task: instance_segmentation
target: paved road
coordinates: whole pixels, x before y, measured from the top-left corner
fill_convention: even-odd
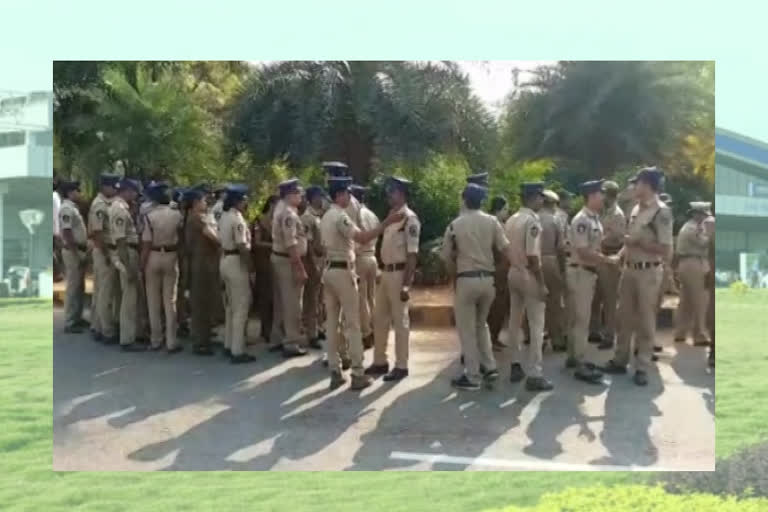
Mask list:
[[[262,345],[250,347],[259,358],[255,364],[233,366],[220,357],[200,358],[187,352],[171,356],[161,353],[130,354],[94,343],[85,335],[63,335],[61,311],[54,313],[54,470],[387,470],[391,469],[562,470],[659,469],[714,470],[714,375],[705,369],[705,349],[673,344],[669,332],[660,333],[667,348],[647,388],[636,388],[627,377],[606,379],[606,387],[575,382],[563,368],[563,355],[547,354],[546,371],[557,387],[554,392],[534,395],[507,381],[508,364],[501,356],[502,380],[494,391],[454,392],[448,381],[459,372],[457,340],[452,329],[413,332],[411,377],[395,385],[378,381],[360,394],[341,389],[329,393],[327,370],[320,365],[321,354],[287,361],[262,351]],[[597,360],[605,360],[609,354],[595,352]]]

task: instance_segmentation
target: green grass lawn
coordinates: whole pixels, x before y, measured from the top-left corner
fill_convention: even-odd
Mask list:
[[[413,511],[417,510],[472,511],[535,503],[543,493],[557,491],[570,486],[638,482],[648,477],[642,474],[614,473],[461,473],[457,472],[299,473],[260,472],[256,473],[55,473],[51,471],[52,421],[52,360],[51,351],[52,323],[50,303],[26,302],[6,306],[0,304],[0,510],[67,511],[71,510],[118,511],[122,510],[161,511],[191,510],[328,511]],[[719,336],[717,404],[718,434],[717,455],[726,455],[738,448],[768,438],[768,410],[756,409],[754,398],[768,393],[768,379],[764,370],[768,351],[762,329],[768,326],[768,295],[754,292],[742,297],[727,293],[718,295],[718,328]]]

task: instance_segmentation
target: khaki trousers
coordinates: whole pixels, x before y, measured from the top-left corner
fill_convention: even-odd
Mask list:
[[[709,262],[703,258],[686,257],[680,260],[678,267],[678,273],[680,281],[680,303],[677,313],[675,338],[685,338],[688,332],[692,333],[694,341],[707,341],[706,313],[709,296],[706,286],[706,280],[709,269]]]
[[[66,327],[74,327],[76,323],[82,320],[84,293],[84,267],[79,250],[62,249],[62,258],[64,263],[66,283],[65,310]]]
[[[347,343],[346,350],[341,350],[342,353],[347,352],[351,362],[351,374],[358,376],[363,375],[363,353],[362,338],[359,321],[359,300],[355,274],[353,270],[340,268],[327,268],[323,275],[323,289],[326,312],[326,333],[328,345],[327,350],[329,367],[331,371],[340,372],[340,318],[343,312],[344,320],[344,332]]]
[[[542,353],[545,307],[545,302],[539,298],[538,285],[535,278],[529,271],[512,267],[509,272],[510,303],[509,336],[513,363],[520,363],[529,377],[542,377]],[[524,311],[528,321],[530,336],[527,358],[523,354],[523,335],[521,325],[521,319]]]
[[[656,328],[658,296],[663,277],[663,269],[661,265],[643,269],[624,267],[619,285],[619,298],[617,344],[614,357],[615,362],[621,365],[628,365],[631,351],[631,341],[634,334],[637,353],[636,370],[648,371],[651,367],[651,362]]]
[[[360,306],[360,319],[362,336],[367,337],[373,333],[373,313],[375,310],[375,297],[376,279],[378,268],[376,257],[372,254],[362,254],[357,256],[356,267],[358,278],[358,290]]]
[[[390,272],[384,271],[376,291],[376,308],[374,316],[374,364],[379,365],[387,364],[387,346],[390,327],[393,327],[395,334],[395,368],[408,369],[409,347],[409,301],[401,301],[400,294],[402,288],[404,270]]]
[[[106,253],[102,250],[98,248],[94,248],[92,252],[94,272],[94,293],[92,299],[91,313],[92,318],[91,322],[92,328],[106,337],[112,337],[115,333],[113,305],[117,286],[116,282],[118,278],[117,270],[110,262]]]
[[[225,310],[225,326],[224,347],[230,350],[233,356],[237,356],[243,354],[245,350],[248,315],[252,298],[251,294],[248,269],[243,263],[239,254],[225,255],[221,258],[219,267],[225,290],[224,302]]]
[[[127,345],[131,344],[136,340],[137,326],[138,288],[140,283],[139,260],[139,256],[137,250],[129,247],[127,250],[128,260],[127,262],[128,268],[120,262],[116,250],[113,254],[113,261],[119,272],[121,293],[120,302],[120,345]],[[133,271],[133,276],[138,276],[132,279],[129,274],[129,268]]]
[[[162,252],[152,250],[149,256],[146,269],[146,282],[147,300],[151,334],[150,339],[153,347],[158,347],[162,344],[163,338],[162,318],[165,318],[165,336],[166,348],[171,349],[176,348],[176,308],[178,277],[178,260],[176,252]]]
[[[464,358],[464,369],[467,379],[474,383],[479,383],[481,378],[480,364],[487,370],[496,370],[496,363],[493,355],[489,329],[487,322],[488,315],[495,296],[494,279],[489,277],[457,277],[454,301],[454,306],[456,325]]]
[[[320,297],[322,275],[314,262],[305,260],[304,264],[308,274],[308,278],[304,286],[303,295],[302,308],[303,326],[305,330],[306,338],[311,339],[318,338],[319,312],[318,302]]]
[[[621,274],[621,269],[618,265],[603,263],[597,266],[598,274],[596,287],[592,304],[592,309],[590,327],[590,331],[595,332],[600,332],[608,339],[613,341],[616,333],[616,319],[618,300],[618,286]]]
[[[508,269],[498,264],[494,276],[495,292],[495,296],[488,318],[488,324],[492,341],[496,343],[502,330],[508,323],[508,317],[510,308],[509,299]]]
[[[566,294],[566,284],[556,255],[542,255],[542,268],[545,284],[548,290],[548,294],[545,309],[545,326],[549,334],[553,346],[564,346],[564,337],[566,326],[565,310]]]
[[[581,267],[568,267],[566,271],[570,306],[572,312],[568,340],[569,355],[574,357],[581,365],[584,361],[588,340],[589,328],[592,306],[592,301],[599,275]]]
[[[273,286],[278,292],[282,313],[282,319],[285,332],[284,347],[294,347],[298,345],[307,345],[307,339],[302,333],[302,302],[304,285],[299,285],[295,279],[293,266],[289,258],[272,255],[271,260],[275,273],[276,281]]]

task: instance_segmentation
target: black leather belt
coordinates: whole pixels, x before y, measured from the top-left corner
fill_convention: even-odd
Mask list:
[[[619,248],[603,248],[602,253],[603,251],[603,254],[608,256],[618,254],[622,247],[617,247]]]
[[[474,270],[472,271],[467,271],[461,272],[457,274],[457,278],[468,278],[489,277],[495,277],[495,272],[488,271],[484,270]]]
[[[351,266],[349,262],[343,261],[331,261],[326,265],[330,269],[347,269],[351,268]]]
[[[660,266],[663,263],[659,262],[628,262],[624,265],[628,268],[635,269],[647,269]]]
[[[597,271],[596,267],[594,267],[573,263],[571,263],[567,266],[575,268],[581,268],[588,271],[596,274],[598,272]]]
[[[239,250],[235,249],[233,250],[225,250],[223,251],[224,255],[235,255],[239,254]]]
[[[166,252],[176,252],[177,250],[177,246],[175,245],[172,245],[168,246],[153,246],[151,250],[153,251],[165,253]]]
[[[405,269],[406,265],[405,263],[398,263],[394,264],[384,264],[380,266],[382,270],[387,272],[391,272],[403,270]]]
[[[126,246],[133,249],[138,249],[138,244],[136,243],[127,243]],[[117,249],[117,244],[108,244],[107,247],[114,250],[115,249]]]
[[[272,254],[281,257],[289,258],[291,256],[287,253],[274,251],[272,251]]]

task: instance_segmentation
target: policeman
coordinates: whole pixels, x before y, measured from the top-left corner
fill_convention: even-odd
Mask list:
[[[294,178],[278,184],[283,207],[273,220],[272,234],[273,238],[273,249],[271,261],[276,279],[275,287],[279,294],[285,336],[282,347],[283,357],[292,357],[306,355],[307,340],[302,331],[302,302],[304,286],[308,275],[303,263],[303,258],[307,251],[307,240],[298,211],[298,207],[302,200],[302,191],[298,179]]]
[[[598,274],[597,285],[593,302],[590,332],[590,339],[596,339],[599,343],[598,348],[602,350],[612,349],[616,331],[616,311],[618,300],[618,286],[621,270],[614,262],[602,262],[597,265]],[[617,255],[623,246],[624,235],[626,234],[626,217],[617,203],[619,188],[618,183],[606,180],[603,184],[604,201],[600,220],[603,230],[603,239],[601,245],[601,251],[604,256]]]
[[[539,182],[521,184],[521,198],[524,206],[507,221],[505,231],[510,244],[510,267],[509,276],[510,298],[510,324],[509,333],[512,350],[511,382],[519,382],[526,378],[526,389],[530,391],[547,391],[553,389],[552,385],[542,374],[542,352],[545,306],[547,293],[541,265],[541,234],[542,228],[537,212],[542,207],[544,184]],[[528,349],[527,367],[525,372],[521,363],[523,359],[521,339],[521,317],[525,310],[530,330],[530,345]]]
[[[375,290],[378,267],[375,251],[376,238],[365,244],[356,244],[355,248],[356,256],[356,269],[358,277],[358,290],[360,301],[360,319],[363,344],[365,350],[372,348],[374,343],[373,326],[373,313],[375,309]],[[352,184],[349,189],[350,193],[360,202],[360,223],[359,228],[363,231],[372,231],[380,224],[378,217],[365,205],[365,195],[369,189],[365,187]]]
[[[110,241],[109,234],[109,227],[108,210],[115,193],[115,186],[119,180],[119,176],[105,173],[100,176],[100,191],[91,203],[88,215],[88,225],[89,237],[93,246],[92,253],[94,276],[91,313],[91,327],[94,331],[95,340],[111,344],[117,343],[114,324],[113,305],[116,289],[117,271],[111,263],[107,245]]]
[[[545,311],[545,325],[550,337],[553,350],[558,351],[566,351],[565,329],[566,325],[564,304],[566,287],[565,282],[565,243],[561,226],[555,215],[559,197],[553,190],[543,190],[543,205],[538,213],[541,226],[541,261],[544,280],[548,292]]]
[[[277,350],[281,350],[283,334],[281,324],[274,320],[274,307],[273,272],[270,260],[272,245],[272,227],[273,213],[275,206],[279,200],[279,196],[273,195],[268,197],[262,208],[259,216],[252,225],[252,251],[254,266],[258,281],[254,289],[254,294],[258,301],[258,307],[260,322],[260,332],[262,339]]]
[[[466,179],[466,184],[475,184],[483,187],[488,189],[488,176],[489,176],[487,172],[482,172],[469,175]],[[463,192],[460,201],[460,215],[467,211],[464,203]]]
[[[598,269],[599,265],[617,264],[617,256],[606,256],[601,253],[601,246],[603,238],[603,228],[599,219],[599,213],[603,206],[603,180],[585,182],[580,187],[585,206],[574,216],[570,226],[571,253],[568,261],[567,276],[568,292],[572,312],[569,339],[569,356],[566,366],[576,368],[574,375],[577,379],[592,383],[601,382],[602,374],[593,364],[586,361],[585,357],[592,302],[598,278]]]
[[[307,212],[314,216],[319,222],[326,211],[326,208],[330,206],[327,195],[322,188],[320,194],[314,193],[312,199],[308,199],[309,203],[307,208]],[[325,339],[324,325],[326,319],[322,288],[322,279],[317,287],[318,300],[315,314],[316,316],[316,324],[318,327],[318,339]],[[321,271],[324,267],[323,258],[320,258],[317,263]],[[322,239],[321,242],[322,249]]]
[[[215,198],[215,202],[210,210],[214,221],[217,227],[223,212],[223,206],[226,195],[226,190],[229,185],[222,185],[214,190]]]
[[[224,353],[229,356],[232,364],[248,363],[254,361],[254,357],[246,353],[246,331],[251,299],[250,285],[255,280],[250,253],[250,233],[243,215],[247,207],[246,187],[233,185],[228,188],[219,225],[219,234],[223,251],[220,261],[220,274],[224,282],[225,292],[225,322]]]
[[[302,225],[304,229],[308,247],[303,262],[308,278],[304,288],[302,305],[303,309],[303,324],[310,348],[321,349],[318,333],[318,305],[321,279],[322,275],[322,264],[323,248],[320,230],[320,219],[312,213],[309,207],[309,203],[322,201],[323,189],[317,186],[311,186],[306,189],[305,198],[300,207],[300,214]]]
[[[449,224],[444,236],[441,257],[456,273],[455,319],[464,357],[464,373],[450,382],[455,388],[467,390],[479,390],[481,379],[494,382],[498,377],[487,321],[488,314],[495,295],[494,284],[494,253],[501,254],[505,259],[509,244],[498,218],[480,211],[480,207],[487,194],[485,187],[470,182],[463,191],[465,212]]]
[[[408,376],[409,326],[409,292],[417,262],[419,246],[420,224],[418,217],[407,205],[407,199],[410,182],[402,178],[393,176],[387,179],[386,189],[391,211],[404,214],[403,219],[386,227],[383,232],[381,250],[382,276],[376,291],[376,310],[374,316],[374,363],[365,371],[369,375],[385,374],[384,381],[398,381]],[[395,367],[388,374],[387,344],[391,325],[395,332]]]
[[[371,385],[371,378],[364,374],[362,337],[359,322],[359,296],[357,290],[355,267],[355,243],[364,244],[376,239],[389,225],[402,219],[403,215],[392,214],[380,225],[370,231],[362,231],[350,220],[347,209],[350,198],[348,189],[351,183],[351,177],[331,177],[329,181],[329,192],[333,202],[331,207],[324,215],[321,222],[321,236],[327,258],[323,275],[324,287],[324,300],[327,312],[326,329],[328,340],[328,358],[331,375],[330,388],[335,389],[342,385],[345,381],[341,371],[341,361],[339,355],[339,320],[342,313],[344,317],[345,333],[348,345],[352,378],[350,389],[362,389]]]
[[[84,289],[84,274],[87,257],[87,236],[86,227],[77,205],[80,199],[80,183],[76,181],[64,181],[59,184],[59,192],[63,200],[59,212],[59,226],[64,245],[62,254],[65,267],[66,285],[65,319],[66,319],[65,332],[70,333],[80,333],[87,324],[82,317],[83,311]]]
[[[137,340],[146,341],[146,335],[149,329],[149,317],[147,296],[145,268],[141,263],[140,257],[140,278],[138,282],[137,294],[138,298],[137,309]],[[136,220],[137,231],[140,242],[143,238],[143,234],[146,229],[146,216],[159,205],[154,199],[153,191],[156,186],[163,186],[167,187],[167,183],[152,180],[144,187],[143,192],[138,199],[139,202],[138,213]]]
[[[707,310],[707,325],[710,336],[710,349],[708,357],[708,364],[711,369],[715,367],[715,266],[715,216],[709,216],[703,223],[705,231],[709,238],[708,256],[709,266],[709,273],[707,277],[707,284],[709,299]]]
[[[177,299],[179,234],[182,227],[182,217],[180,212],[170,207],[170,195],[167,185],[157,185],[148,193],[157,206],[145,216],[145,227],[142,237],[142,265],[146,279],[147,301],[151,332],[150,339],[152,350],[159,350],[163,348],[162,317],[165,319],[165,347],[169,354],[180,352],[183,348],[176,341],[176,322],[177,314],[176,305]]]
[[[659,199],[658,192],[663,184],[663,173],[655,167],[641,169],[637,174],[634,189],[638,204],[632,209],[623,248],[619,254],[624,266],[619,287],[619,302],[617,344],[613,358],[604,369],[607,373],[626,374],[629,360],[631,339],[634,334],[638,354],[636,361],[634,381],[639,386],[647,385],[647,372],[650,367],[656,324],[656,305],[663,275],[663,262],[672,245],[672,231],[673,217],[670,208]]]
[[[710,344],[706,334],[706,316],[708,296],[706,285],[707,277],[710,271],[708,257],[710,238],[704,225],[704,221],[711,216],[711,203],[705,202],[691,202],[688,214],[691,218],[683,225],[678,234],[676,248],[677,271],[680,279],[681,287],[680,302],[677,312],[675,342],[685,342],[687,333],[691,330],[695,346],[706,346]]]
[[[117,196],[113,199],[109,210],[110,232],[112,243],[108,246],[112,259],[113,265],[117,268],[122,292],[120,306],[120,345],[124,351],[143,351],[147,347],[136,343],[138,294],[140,275],[138,247],[139,240],[135,222],[131,212],[131,204],[135,202],[139,194],[140,188],[139,181],[127,178],[120,180]]]
[[[500,340],[500,334],[503,328],[508,324],[509,306],[509,298],[508,275],[509,267],[508,258],[502,254],[496,253],[494,257],[495,263],[495,277],[494,281],[495,295],[488,318],[488,323],[493,349],[500,352],[506,345]],[[509,216],[509,211],[507,205],[507,201],[504,197],[496,196],[491,201],[490,214],[496,218],[503,227]]]

